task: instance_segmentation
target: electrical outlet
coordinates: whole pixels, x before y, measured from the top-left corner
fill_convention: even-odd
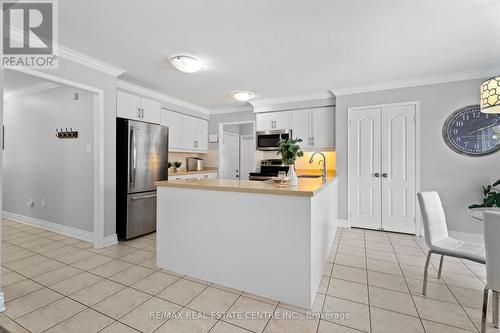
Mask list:
[[[87,153],[91,153],[92,151],[92,145],[87,145],[86,147],[86,151]]]
[[[44,208],[46,207],[46,202],[45,198],[41,198],[41,207]]]

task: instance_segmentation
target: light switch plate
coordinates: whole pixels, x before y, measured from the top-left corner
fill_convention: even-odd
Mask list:
[[[208,142],[211,143],[217,143],[218,141],[218,134],[209,134]]]

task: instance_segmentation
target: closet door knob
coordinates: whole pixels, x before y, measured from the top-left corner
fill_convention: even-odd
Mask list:
[[[378,173],[374,173],[374,177],[379,178],[380,177],[380,173],[376,172]]]
[[[387,178],[388,176],[388,174],[387,173],[383,173],[382,176],[383,178]]]

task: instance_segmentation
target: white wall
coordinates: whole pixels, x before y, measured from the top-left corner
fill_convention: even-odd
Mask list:
[[[441,134],[443,123],[450,114],[463,106],[479,103],[479,88],[481,80],[466,81],[374,92],[349,95],[337,97],[336,118],[337,168],[340,188],[339,202],[340,218],[347,219],[347,160],[347,129],[348,125],[347,108],[351,107],[412,101],[421,101],[421,191],[435,190],[439,192],[442,198],[447,217],[449,228],[457,231],[482,232],[482,225],[467,215],[466,209],[468,205],[482,201],[481,185],[488,184],[494,180],[500,178],[500,153],[482,157],[469,157],[460,155],[450,150],[446,145]]]
[[[104,232],[105,236],[116,234],[116,78],[110,75],[70,61],[65,59],[59,59],[59,66],[57,70],[50,69],[43,71],[48,74],[60,77],[103,90],[104,118],[103,126],[104,156]]]
[[[4,107],[5,145],[3,160],[4,183],[3,208],[6,211],[87,231],[93,232],[93,152],[86,152],[87,145],[91,145],[93,138],[93,93],[62,86],[57,88],[28,95],[24,95],[6,100]],[[55,135],[55,128],[71,128],[78,130],[78,139],[58,139]],[[79,92],[79,99],[74,101],[73,96],[75,92]],[[29,198],[33,198],[34,206],[28,207]],[[45,208],[41,203],[43,197],[45,201]]]

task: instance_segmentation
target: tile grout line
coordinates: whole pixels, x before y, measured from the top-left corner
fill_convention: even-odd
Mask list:
[[[407,288],[416,312],[418,316],[421,326],[424,332],[427,332],[423,323],[423,321],[420,315],[420,313],[416,304],[412,293],[403,271],[401,264],[395,250],[390,236],[389,237],[389,242],[395,254],[398,265],[403,276],[403,279]],[[417,242],[414,239],[415,243]]]
[[[325,299],[321,308],[321,314],[323,314],[326,301],[327,293],[329,288],[333,273],[333,271],[335,268],[335,262],[338,252],[340,245],[341,237],[342,239],[343,229],[341,228],[336,229],[340,231],[340,233],[338,238],[338,242],[335,250],[335,254],[333,259],[332,268],[328,277],[328,281],[325,292]],[[320,320],[318,320],[317,328],[316,329],[316,333],[318,333],[321,322],[323,320],[320,315]],[[331,249],[330,249],[329,254],[330,256],[331,250]],[[334,239],[335,241],[335,236]]]

